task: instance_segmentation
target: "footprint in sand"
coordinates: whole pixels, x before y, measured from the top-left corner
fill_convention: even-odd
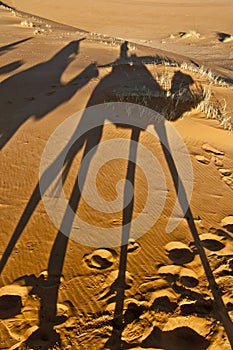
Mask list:
[[[207,299],[193,300],[188,299],[182,300],[180,304],[179,303],[180,310],[182,315],[190,315],[195,314],[204,315],[208,316],[213,309],[213,304],[214,306],[213,300],[210,298]]]
[[[197,286],[199,282],[198,277],[194,271],[188,268],[186,268],[176,265],[167,265],[159,268],[158,273],[160,276],[166,280],[171,283],[176,282],[178,279],[182,284],[184,286],[190,288],[196,287]]]
[[[111,298],[108,302],[112,301],[112,296],[113,298],[117,295],[117,291],[121,290],[125,290],[125,294],[127,297],[127,290],[129,290],[132,288],[134,280],[133,275],[127,271],[125,271],[125,274],[124,279],[120,279],[119,276],[119,270],[115,270],[110,272],[106,278],[106,279],[101,288],[101,292],[98,296],[98,300],[101,300]]]
[[[233,189],[233,182],[232,171],[228,169],[223,168],[219,168],[218,170],[222,179],[225,183],[227,185]]]
[[[142,315],[143,311],[143,307],[140,306],[136,300],[134,300],[129,303],[128,304],[126,310],[125,310],[123,315],[124,317],[124,323],[125,325],[129,324],[140,317]]]
[[[139,318],[126,326],[123,331],[122,334],[122,340],[130,344],[141,344],[151,333],[154,327],[152,320],[151,321],[149,317],[147,319],[147,315],[144,315]]]
[[[233,298],[232,294],[233,282],[233,277],[231,276],[221,276],[217,278],[216,277],[216,282],[222,295],[223,299],[225,303],[228,308],[229,309],[233,310]]]
[[[175,265],[169,265],[163,266],[158,269],[158,274],[163,278],[171,283],[178,281],[185,287],[192,288],[196,287],[199,283],[199,279],[195,272],[191,269],[186,267],[181,266],[187,264],[194,260],[194,254],[192,250],[185,244],[181,242],[170,242],[164,247],[167,252],[169,258],[173,261]]]
[[[227,177],[232,175],[232,172],[228,169],[220,168],[218,169],[221,175],[223,176],[227,176]]]
[[[131,298],[129,298],[124,300],[124,304],[123,313],[124,324],[126,325],[138,319],[143,313],[146,309],[146,307],[145,302],[136,300],[137,299]],[[105,310],[110,312],[114,312],[115,308],[115,302],[109,304],[108,305]]]
[[[222,179],[225,183],[227,185],[232,188],[233,188],[233,178],[230,176],[224,176]]]
[[[208,165],[211,161],[217,168],[223,167],[223,163],[219,156],[224,156],[224,152],[221,151],[207,144],[203,144],[202,147],[203,150],[207,153],[212,155],[211,159],[208,158],[203,155],[197,155],[195,156],[196,160],[202,163]]]
[[[217,33],[218,39],[219,41],[223,43],[227,43],[233,41],[233,35],[229,33],[224,33],[220,32],[222,33]]]
[[[20,286],[16,285],[9,285],[2,287],[0,290],[0,319],[5,319],[13,317],[21,313],[21,310],[26,301],[28,293],[28,289],[25,287]]]
[[[57,314],[56,316],[61,319],[63,316],[64,320],[65,320],[69,318],[69,317],[73,315],[73,306],[71,302],[69,301],[67,301],[62,304],[61,303],[57,303]]]
[[[152,309],[154,309],[158,311],[167,313],[174,312],[175,310],[178,306],[177,299],[177,295],[172,288],[168,288],[166,289],[154,292],[152,295],[149,305]]]
[[[225,260],[221,265],[214,269],[213,273],[216,279],[217,278],[224,276],[233,276],[233,268],[232,264],[233,262],[231,257],[227,262]]]
[[[147,300],[147,306],[152,308],[154,310],[158,310],[167,313],[173,312],[178,306],[177,301],[177,293],[173,290],[172,285],[178,278],[180,273],[181,267],[176,265],[166,265],[159,267],[157,273],[158,277],[155,276],[153,281],[146,282],[140,285],[139,290],[142,296],[143,296],[143,300]]]
[[[143,283],[139,286],[139,289],[140,293],[144,294],[145,298],[149,295],[148,294],[152,293],[159,290],[163,290],[170,287],[170,283],[161,278],[160,278],[155,279],[155,280]]]
[[[165,247],[165,249],[167,253],[169,258],[175,263],[173,264],[181,265],[189,263],[194,260],[194,254],[190,248],[185,244],[181,242],[177,241],[176,241],[168,243]]]
[[[225,184],[229,186],[229,187],[233,189],[233,182],[232,171],[229,169],[224,168],[224,164],[220,158],[224,156],[224,152],[217,149],[207,144],[202,144],[202,149],[206,152],[212,154],[211,160],[210,161],[207,157],[200,155],[196,155],[195,158],[200,162],[203,164],[207,165],[211,162],[217,167],[221,177]]]
[[[177,265],[164,265],[159,268],[157,272],[161,277],[169,282],[174,282],[178,279],[181,269],[181,267]]]
[[[137,299],[131,298],[126,298],[124,301],[123,313],[124,315],[124,323],[127,324],[133,321],[141,316],[141,315],[147,307],[146,303],[143,301],[138,301]],[[107,311],[111,313],[114,312],[115,308],[115,302],[110,302],[105,309],[105,311]]]
[[[224,152],[217,149],[208,144],[203,144],[202,147],[203,150],[209,153],[211,153],[217,155],[222,155],[223,157],[224,153]]]
[[[224,241],[223,243],[224,238],[215,234],[209,233],[204,233],[200,235],[199,234],[200,241],[201,239],[202,246],[212,251],[217,251],[223,249],[225,246]]]
[[[221,225],[222,227],[228,231],[232,233],[233,233],[233,215],[230,215],[228,216],[223,219],[222,218]]]
[[[196,155],[195,157],[197,161],[203,164],[208,165],[210,162],[210,160],[204,156],[200,155]]]
[[[84,255],[83,260],[88,266],[88,267],[102,270],[111,267],[115,261],[117,257],[117,253],[112,249],[101,248],[96,250],[89,254]],[[128,244],[127,251],[129,253],[138,253],[140,249],[140,244],[133,239],[130,239]]]
[[[140,244],[133,239],[129,239],[128,247],[127,251],[129,252],[127,253],[138,253],[141,247],[140,248]]]
[[[162,334],[162,340],[163,348],[167,350],[187,350],[185,349],[194,350],[201,350],[207,349],[210,343],[207,339],[211,328],[212,328],[211,321],[199,317],[193,316],[189,316],[187,317],[176,317],[170,318],[165,326],[164,326]]]
[[[180,281],[184,287],[192,288],[196,287],[199,283],[198,277],[194,271],[190,269],[186,268],[182,268],[180,272]]]
[[[203,144],[205,145],[202,145],[202,149],[209,155],[210,153],[211,158],[207,157],[204,155],[196,154],[195,157],[198,162],[208,165],[211,161],[216,167],[221,168],[223,167],[223,163],[221,158],[224,156],[224,152],[218,150],[207,144]]]
[[[217,156],[213,155],[211,158],[211,162],[217,167],[221,167],[219,168],[223,167],[223,163],[221,159]]]
[[[88,267],[103,270],[101,269],[106,269],[112,266],[115,260],[116,260],[117,254],[113,249],[107,249],[101,248],[103,249],[98,249],[93,252],[90,254],[88,254],[84,255],[83,260],[88,266]]]

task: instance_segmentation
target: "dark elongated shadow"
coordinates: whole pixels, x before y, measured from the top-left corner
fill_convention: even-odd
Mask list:
[[[1,273],[15,245],[33,213],[41,199],[41,197],[45,194],[41,192],[40,187],[38,182],[33,192],[29,201],[26,206],[22,215],[8,244],[4,252],[0,261],[0,273]],[[61,99],[66,100],[72,97],[74,93],[75,93],[89,82],[92,78],[97,76],[98,73],[94,64],[91,64],[82,72],[73,79],[67,86],[67,91],[65,90],[61,92]],[[52,181],[57,175],[57,170],[60,160],[67,151],[71,145],[68,142],[68,145],[54,161],[50,168],[48,168],[42,176],[41,180],[45,182],[48,177]],[[84,138],[80,138],[79,143],[76,144],[76,150],[77,152],[82,148],[85,141]],[[55,103],[57,104],[57,100],[55,99]],[[48,182],[48,187],[50,184]],[[51,174],[53,175],[51,178]]]
[[[0,2],[0,6],[5,6],[3,7],[9,8],[9,7],[7,4],[1,1]],[[11,9],[15,9],[11,7],[10,7]]]
[[[4,66],[0,67],[0,75],[9,73],[17,69],[23,64],[22,61],[18,61],[20,60],[13,62]]]
[[[209,283],[209,286],[213,296],[215,305],[215,310],[217,314],[219,319],[224,327],[230,344],[233,350],[233,324],[226,309],[225,305],[222,298],[221,293],[213,275],[212,271],[210,267],[209,262],[204,249],[201,243],[189,203],[187,199],[185,188],[179,174],[169,146],[169,140],[167,135],[166,128],[164,122],[160,122],[162,123],[155,124],[154,127],[158,135],[160,140],[163,140],[163,144],[161,141],[162,150],[168,166],[174,185],[178,198],[181,208],[182,208],[184,217],[186,220],[193,237],[196,246],[207,278]]]
[[[131,225],[134,208],[134,193],[131,200],[127,206],[126,204],[128,201],[129,196],[131,196],[131,185],[129,188],[129,182],[134,188],[135,182],[135,171],[136,165],[137,149],[140,133],[140,128],[133,128],[131,136],[131,140],[136,142],[130,143],[129,160],[126,177],[126,183],[124,193],[124,204],[122,226],[123,224],[122,233],[122,242],[120,254],[119,269],[118,275],[117,279],[112,287],[112,292],[116,291],[116,303],[114,312],[113,327],[113,332],[112,336],[107,345],[110,346],[112,341],[116,346],[116,341],[121,347],[121,334],[123,330],[123,315],[125,292],[126,287],[127,289],[126,280],[126,274],[127,260],[128,246],[127,242],[129,241],[130,235]]]
[[[131,188],[130,190],[129,183],[133,186],[133,190],[135,183],[135,172],[137,157],[137,147],[139,139],[140,133],[140,128],[133,128],[131,136],[131,140],[136,142],[131,142],[130,145],[128,169],[127,169],[125,190],[124,191],[124,205],[122,225],[123,225],[122,234],[122,242],[120,256],[119,268],[119,272],[118,277],[116,281],[115,286],[117,292],[116,299],[116,304],[113,323],[115,329],[122,330],[123,322],[123,310],[124,304],[125,290],[127,287],[125,280],[125,276],[127,263],[127,258],[128,244],[124,243],[129,241],[130,235],[131,224],[133,215],[134,205],[134,193],[133,197],[128,205],[126,204],[131,193]]]
[[[0,47],[0,55],[4,53],[5,51],[9,51],[13,49],[15,48],[13,47],[20,45],[20,44],[30,40],[34,38],[32,37],[28,37],[30,38],[26,38],[12,43],[4,46]],[[1,1],[0,4],[1,6]]]
[[[86,177],[90,164],[91,158],[88,163],[85,164],[85,169],[82,169],[82,161],[81,163],[80,170],[84,176],[84,180],[80,186],[78,174],[69,200],[69,205],[73,211],[71,216],[68,206],[63,218],[60,229],[57,234],[50,255],[48,266],[48,274],[45,280],[41,278],[37,279],[37,287],[32,292],[40,296],[41,303],[39,317],[39,329],[28,338],[26,344],[31,347],[38,343],[38,341],[44,340],[44,345],[41,347],[43,343],[40,343],[40,349],[47,349],[52,346],[60,344],[60,340],[59,335],[54,331],[54,326],[65,321],[64,317],[57,317],[57,306],[58,294],[67,247],[69,239],[69,233],[71,233],[74,217],[77,211]],[[102,133],[102,127],[100,127],[91,132],[87,141],[83,155],[83,159],[87,155],[90,150],[98,144]],[[76,150],[76,153],[80,148],[80,142],[79,140]],[[66,235],[62,232],[66,231]]]
[[[62,270],[69,238],[69,235],[65,236],[63,233],[63,228],[67,233],[71,230],[73,219],[68,210],[64,215],[60,229],[57,234],[50,256],[48,267],[48,275],[37,278],[35,275],[23,276],[26,285],[34,286],[31,293],[40,296],[41,304],[39,315],[39,329],[29,337],[26,343],[34,348],[45,349],[60,343],[59,335],[54,330],[54,326],[65,321],[63,317],[57,317],[57,300]],[[83,157],[98,143],[102,133],[102,127],[91,131],[89,134],[82,137],[73,145],[75,139],[75,134],[78,130],[75,130],[73,136],[66,146],[52,164],[45,172],[42,176],[41,181],[47,182],[47,186],[42,193],[38,183],[18,223],[14,233],[3,255],[0,265],[1,272],[8,259],[16,243],[31,217],[38,204],[48,187],[57,175],[57,169],[61,170],[58,165],[65,154],[69,151],[70,147],[74,148],[73,153],[77,154],[86,143]],[[65,101],[72,97],[75,92],[87,84],[92,78],[97,76],[98,74],[95,64],[90,64],[84,71],[69,82],[62,90],[59,94],[59,101]],[[73,217],[79,204],[82,188],[78,187],[78,176],[69,201],[69,205],[73,210]],[[51,109],[57,107],[57,95],[56,98],[49,99]],[[84,179],[89,166],[84,169]],[[69,154],[66,162],[71,165]],[[44,106],[41,107],[42,114],[47,112],[43,111]]]

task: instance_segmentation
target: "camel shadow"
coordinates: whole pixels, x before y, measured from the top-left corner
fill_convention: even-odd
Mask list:
[[[5,111],[0,115],[0,149],[2,149],[10,140],[18,130],[29,118],[34,117],[36,120],[42,118],[63,103],[71,99],[74,94],[92,78],[96,76],[97,72],[94,64],[89,65],[81,74],[79,74],[66,84],[62,84],[61,80],[61,76],[78,54],[80,42],[84,39],[71,42],[63,48],[47,61],[34,66],[7,78],[2,82],[0,87],[1,101],[1,109]],[[8,66],[8,69],[12,69],[20,63],[15,62],[13,66]],[[19,43],[10,44],[8,50],[13,46]]]
[[[67,179],[75,156],[84,148],[82,159],[92,150],[92,155],[82,170],[82,161],[65,211],[50,254],[46,277],[24,276],[25,284],[33,287],[33,292],[40,297],[39,328],[36,332],[32,334],[26,342],[28,346],[35,346],[41,339],[44,350],[60,342],[59,336],[54,329],[55,325],[65,321],[57,316],[57,306],[58,294],[67,247],[75,214],[78,209],[87,174],[91,164],[91,160],[97,151],[103,132],[105,119],[101,120],[100,124],[83,134],[77,139],[79,132],[85,124],[92,125],[94,118],[84,111],[80,121],[66,145],[40,177],[45,185],[42,191],[38,182],[27,204],[0,262],[0,272],[3,269],[15,245],[40,201],[58,174],[57,170],[61,160],[65,156],[64,168],[62,178],[64,183]],[[173,76],[170,92],[165,91],[154,78],[140,58],[135,56],[128,57],[127,43],[123,43],[121,50],[120,57],[113,63],[111,72],[102,79],[94,90],[87,104],[86,108],[107,102],[119,101],[119,97],[128,102],[142,104],[146,97],[147,107],[160,111],[164,104],[168,104],[167,111],[167,119],[176,120],[196,106],[200,101],[200,97],[194,96],[190,88],[194,81],[190,76],[179,71]],[[167,135],[165,123],[155,124],[145,121],[143,128],[121,124],[120,126],[130,129],[131,133],[130,140],[129,159],[126,176],[127,181],[124,189],[124,201],[121,240],[121,246],[118,277],[111,288],[112,293],[116,293],[112,335],[106,345],[119,350],[122,346],[121,336],[124,325],[124,317],[123,310],[125,294],[125,278],[127,262],[128,243],[130,235],[131,224],[134,208],[134,195],[128,204],[125,200],[129,195],[131,188],[135,183],[135,168],[140,132],[152,124],[160,140],[165,140],[166,147],[162,144],[163,153],[173,180],[175,189],[178,195],[178,183],[182,188],[182,199],[180,206],[185,210],[184,214],[197,245],[208,278],[210,282],[211,290],[216,288],[204,251],[200,244],[193,217],[187,201],[185,190],[169,148],[169,139]],[[63,99],[67,99],[97,74],[95,65],[91,65],[85,70],[85,74],[79,85],[75,86],[74,91],[72,83]],[[37,110],[35,106],[29,108],[29,112],[25,114],[28,118],[33,112],[38,117],[45,115],[51,108],[55,108],[55,101],[51,101],[48,107]],[[64,53],[63,66],[67,67],[70,56],[74,51],[73,44],[67,46],[62,53],[58,53],[58,57]],[[215,294],[216,304],[223,306],[223,313],[226,318],[224,305],[219,295]],[[61,69],[53,80],[60,84]],[[146,93],[151,92],[148,97],[142,87],[142,80],[147,88]],[[79,178],[79,172],[83,172],[83,180],[80,185]],[[48,66],[53,65],[58,59],[54,57]],[[16,128],[10,132],[10,138],[14,133]],[[227,319],[228,329],[232,328]],[[80,74],[73,82],[80,79]],[[9,136],[5,138],[5,143],[9,138]],[[110,115],[109,122],[113,121]],[[131,93],[137,91],[137,95]],[[23,119],[20,118],[20,126]],[[72,214],[68,208],[72,208]]]

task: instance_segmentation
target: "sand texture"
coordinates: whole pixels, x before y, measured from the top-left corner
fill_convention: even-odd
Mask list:
[[[146,1],[66,1],[7,0],[7,4],[0,2],[0,149],[0,226],[1,230],[0,263],[0,350],[12,349],[67,349],[98,350],[102,349],[227,350],[233,349],[233,106],[232,24],[233,8],[232,1]],[[64,196],[75,214],[87,226],[79,226],[68,211],[64,213],[58,200],[52,209],[59,226],[52,222],[42,198],[59,197],[59,165],[63,156],[61,174]],[[48,154],[45,170],[40,173],[43,152],[54,131],[73,114],[88,107],[95,112],[82,112],[78,124],[67,127],[53,143],[53,152]],[[132,125],[122,122],[118,108],[115,114],[97,113],[101,105],[127,106]],[[140,125],[136,125],[137,113],[141,114],[155,111],[164,117],[162,121],[141,117]],[[76,142],[71,141],[86,124],[97,126],[82,134]],[[100,196],[104,202],[106,211],[94,207]],[[108,239],[109,232],[119,232],[119,236]],[[127,202],[128,195],[133,191],[133,197]],[[151,223],[151,215],[159,216]],[[102,125],[95,125],[98,116]],[[64,226],[69,234],[62,234]],[[148,158],[142,156],[146,149]],[[45,185],[42,190],[39,179]]]

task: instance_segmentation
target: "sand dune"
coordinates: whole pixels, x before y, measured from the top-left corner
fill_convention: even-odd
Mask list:
[[[232,289],[233,273],[232,212],[233,190],[232,88],[231,43],[220,41],[217,32],[230,33],[233,7],[230,1],[180,1],[170,0],[165,3],[149,1],[134,1],[100,2],[87,1],[79,5],[74,2],[63,3],[59,1],[10,1],[6,3],[30,14],[25,14],[0,6],[1,45],[0,88],[0,143],[1,147],[0,200],[1,243],[0,280],[0,349],[127,349],[204,350],[231,349],[233,345],[233,302]],[[155,119],[141,118],[141,128],[116,121],[121,115],[111,115],[92,131],[81,136],[65,155],[62,174],[64,194],[76,214],[90,228],[82,231],[76,224],[79,234],[70,237],[62,233],[62,226],[56,227],[49,216],[41,199],[42,195],[39,185],[39,168],[44,149],[54,130],[78,110],[108,102],[132,103],[141,107],[153,109],[165,117],[160,125]],[[65,152],[60,145],[71,146],[71,139],[64,133],[54,142],[58,158],[48,157],[49,167],[42,175],[48,190],[53,183],[51,194],[59,195],[57,166]],[[126,224],[122,236],[127,238],[128,245],[106,246],[101,237],[94,247],[91,242],[101,229],[113,232],[121,232],[122,223]],[[176,228],[167,234],[168,224],[180,190],[189,200],[191,206],[185,207],[184,216],[179,210],[169,223]],[[84,111],[76,129],[67,128],[72,137],[86,124],[96,122]],[[71,224],[73,217],[63,213],[58,203],[53,209],[59,222]],[[91,157],[87,168],[83,167],[86,182],[77,185],[77,172],[82,170],[85,154]],[[95,205],[99,195],[105,203],[117,209],[101,212]],[[92,166],[98,158],[105,161],[98,170],[94,187],[91,177],[96,169]],[[111,155],[118,154],[106,162],[102,147],[110,142]],[[176,145],[175,129],[187,148],[190,164],[186,158],[185,148]],[[179,33],[187,33],[192,28],[201,36],[182,38]],[[134,200],[126,201],[130,190],[129,181],[134,185]],[[148,221],[154,212],[159,214],[158,220],[148,227]],[[117,207],[117,200],[121,195],[128,205]],[[187,196],[189,181],[193,181],[192,196]],[[126,225],[142,217],[142,223],[134,226]],[[149,209],[145,210],[149,196],[154,198]],[[140,156],[142,150],[147,149],[150,158]],[[127,158],[119,157],[128,148]],[[101,33],[95,35],[78,29]],[[174,148],[170,154],[167,150],[171,144]],[[153,168],[153,158],[159,160]],[[158,168],[162,168],[164,183]],[[95,153],[87,153],[95,146]],[[128,44],[124,39],[133,39]],[[120,183],[125,177],[128,182]]]
[[[73,0],[68,1],[64,7],[63,1],[57,0],[43,1],[43,7],[39,1],[31,1],[30,4],[26,1],[22,0],[9,0],[7,3],[18,9],[31,13],[79,28],[82,28],[89,31],[127,39],[172,52],[181,53],[191,57],[196,60],[200,59],[205,62],[210,66],[215,65],[220,71],[233,79],[231,57],[229,43],[222,43],[219,39],[227,37],[232,34],[232,28],[233,6],[231,0],[209,0],[200,2],[199,0],[189,1],[183,1],[170,0],[165,2],[159,1],[149,1],[139,0],[133,2],[124,0],[114,1],[103,0],[96,2],[89,0],[79,5]],[[188,38],[184,39],[179,37],[179,33],[187,33],[191,31],[201,34],[199,39]],[[50,11],[51,7],[55,10]]]

